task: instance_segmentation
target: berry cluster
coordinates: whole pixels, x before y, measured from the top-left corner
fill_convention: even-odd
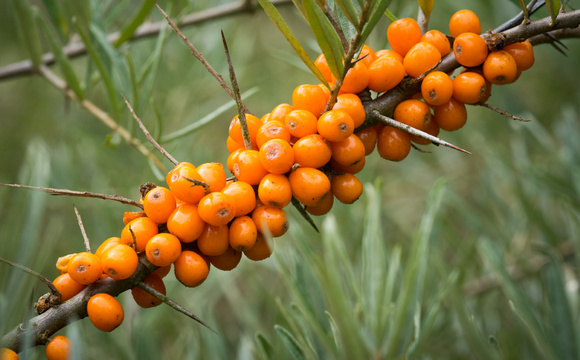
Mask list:
[[[393,116],[395,120],[437,137],[440,130],[453,131],[463,127],[467,119],[466,104],[485,102],[490,96],[491,86],[512,83],[535,62],[532,47],[527,41],[508,46],[499,51],[489,52],[477,16],[468,9],[453,14],[449,23],[450,37],[435,29],[422,34],[416,20],[407,18],[394,21],[388,28],[387,37],[392,50],[374,51],[366,45],[343,79],[335,104],[329,108],[330,90],[324,85],[299,85],[292,94],[292,104],[280,104],[261,118],[245,113],[245,126],[238,116],[232,119],[229,129],[227,169],[235,176],[229,180],[221,163],[207,163],[197,166],[184,162],[177,164],[166,176],[167,187],[146,184],[141,187],[142,213],[124,213],[125,226],[118,237],[112,237],[103,242],[94,254],[88,251],[59,258],[57,268],[61,274],[53,283],[61,293],[63,302],[72,298],[88,285],[108,277],[119,280],[130,278],[137,269],[141,253],[157,268],[142,281],[163,295],[166,291],[163,279],[173,265],[175,277],[186,287],[196,287],[205,281],[212,267],[227,271],[236,267],[243,256],[255,261],[267,258],[272,254],[272,238],[281,236],[289,229],[284,208],[292,202],[299,202],[308,213],[319,216],[329,212],[335,199],[347,204],[355,202],[363,192],[362,182],[354,175],[363,169],[366,157],[376,149],[382,158],[401,162],[409,153],[413,143],[427,145],[429,141],[390,126],[365,122],[366,113],[358,94],[368,89],[379,94],[389,91],[410,78],[421,80],[421,91],[403,101],[395,108]],[[123,308],[113,296],[100,292],[92,296],[87,305],[87,313],[92,323],[101,331],[112,331],[123,322]],[[58,335],[47,344],[46,353],[49,359],[65,358],[70,349],[70,340]],[[441,59],[452,52],[463,68],[456,76],[435,70]],[[142,307],[158,306],[162,301],[137,286],[131,291],[135,302]],[[324,56],[320,55],[314,63],[330,84],[336,83]],[[2,359],[11,357],[7,350],[3,350]]]

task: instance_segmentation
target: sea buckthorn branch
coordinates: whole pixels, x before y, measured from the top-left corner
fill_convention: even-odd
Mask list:
[[[510,119],[523,122],[529,122],[532,120],[525,119],[521,117],[511,114],[504,110],[483,102],[479,102],[472,105],[481,106],[487,108],[493,111]]]
[[[84,227],[80,213],[79,213],[77,208],[73,204],[73,206],[75,213],[81,232],[84,241],[85,247],[87,252],[91,252],[90,242]]]
[[[45,296],[44,299],[51,305],[57,305],[61,303],[61,294],[59,291],[51,281],[39,273],[27,267],[0,257],[0,262],[2,262],[25,272],[31,275],[36,277],[44,283],[49,288],[51,292],[49,296]]]

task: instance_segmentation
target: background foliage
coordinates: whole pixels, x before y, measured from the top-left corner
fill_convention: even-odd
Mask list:
[[[562,359],[579,357],[578,264],[575,256],[580,232],[580,91],[578,87],[580,48],[572,39],[565,57],[546,44],[536,48],[536,65],[511,86],[493,88],[492,104],[534,121],[527,123],[512,122],[483,108],[470,108],[467,127],[443,138],[474,153],[470,156],[442,148],[430,147],[431,154],[415,152],[402,163],[389,163],[372,154],[361,177],[367,194],[352,206],[337,204],[330,215],[316,220],[322,232],[316,235],[301,218],[292,220],[290,232],[276,241],[275,257],[259,263],[244,261],[231,274],[214,270],[202,287],[185,290],[170,274],[167,279],[168,294],[210,324],[221,335],[215,335],[165,306],[147,310],[138,308],[127,292],[119,297],[127,312],[124,324],[112,333],[100,333],[86,319],[64,329],[86,358],[273,358],[492,358]],[[16,183],[115,194],[137,199],[140,183],[162,182],[144,157],[40,76],[28,76],[0,82],[0,183]],[[154,37],[108,49],[93,41],[115,89],[135,101],[130,79],[131,66],[145,75],[137,93],[151,95],[138,102],[138,114],[158,139],[196,122],[231,100],[170,30],[164,37]],[[124,205],[99,200],[50,196],[42,193],[0,188],[0,255],[35,269],[49,278],[56,277],[56,257],[84,249],[72,206],[77,205],[94,248],[108,237],[120,235]],[[209,21],[182,30],[224,78],[228,74],[219,31],[224,29],[242,91],[257,89],[244,101],[255,114],[264,114],[281,102],[290,102],[291,91],[299,84],[316,82],[261,10]],[[32,1],[63,44],[76,25],[95,36],[123,29],[144,1],[53,1]],[[195,132],[163,144],[177,159],[197,163],[226,160],[227,127],[236,110],[232,107]],[[31,314],[31,304],[47,290],[31,277],[0,264],[0,333],[5,333]],[[0,14],[0,67],[29,57],[20,35],[12,2]],[[106,87],[99,79],[95,59],[87,56],[71,61],[89,100],[115,115]],[[479,1],[468,4],[482,19],[482,29],[494,28],[518,11],[517,1]],[[313,59],[319,54],[317,45],[294,6],[282,6],[280,12]],[[166,1],[158,3],[175,17],[228,2]],[[429,26],[446,31],[448,18],[458,9],[455,1],[437,0]],[[399,17],[416,16],[416,2],[394,0],[388,9]],[[366,42],[376,50],[386,45],[386,17]],[[548,259],[541,271],[524,272],[521,282],[506,274],[506,264],[528,269]],[[120,106],[118,121],[145,142],[126,109]],[[44,358],[42,347],[27,351],[24,358]],[[475,280],[496,279],[488,289]],[[162,20],[155,9],[145,21]],[[153,51],[159,41],[164,41],[160,52]]]

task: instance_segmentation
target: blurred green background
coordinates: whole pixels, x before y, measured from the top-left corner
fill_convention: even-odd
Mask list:
[[[275,241],[275,255],[259,263],[243,260],[237,269],[225,273],[213,268],[208,280],[199,288],[185,290],[171,274],[166,279],[168,295],[207,322],[219,336],[165,306],[145,310],[137,307],[128,293],[119,296],[126,313],[125,322],[112,333],[99,333],[88,320],[76,322],[59,333],[72,336],[82,359],[210,358],[215,359],[287,358],[358,359],[402,358],[459,359],[571,359],[579,357],[578,268],[576,253],[580,231],[580,91],[579,42],[568,39],[566,57],[547,44],[535,47],[536,64],[513,85],[493,88],[490,103],[533,122],[514,122],[481,107],[470,107],[468,124],[458,132],[441,134],[441,138],[472,152],[469,156],[446,148],[428,147],[429,153],[414,152],[402,163],[385,162],[374,152],[360,175],[366,193],[353,205],[336,204],[330,215],[315,219],[322,233],[317,235],[292,208],[290,232]],[[0,183],[15,183],[120,195],[137,200],[139,184],[164,181],[145,157],[41,76],[31,75],[0,81]],[[152,87],[137,112],[154,136],[159,139],[213,114],[215,119],[190,134],[162,144],[176,159],[196,164],[213,161],[225,163],[227,129],[236,107],[217,114],[216,110],[231,100],[170,29],[162,36],[125,43],[108,53],[95,39],[94,44],[103,58],[116,92],[123,92],[132,103],[135,93],[127,80],[131,62],[137,74],[145,73],[136,93],[146,94],[147,80]],[[93,247],[122,231],[122,214],[131,207],[103,200],[52,196],[38,192],[0,187],[0,257],[26,265],[52,279],[58,275],[54,263],[60,255],[81,251],[84,247],[73,209],[77,206]],[[317,83],[260,8],[183,28],[183,32],[221,75],[228,76],[219,30],[225,32],[242,92],[254,89],[244,103],[261,117],[281,102],[291,102],[291,91],[301,83]],[[93,35],[111,33],[125,27],[145,1],[25,1],[26,6],[33,4],[65,43],[75,31],[72,19]],[[0,263],[0,333],[5,333],[30,315],[33,302],[47,290],[38,280]],[[5,2],[0,15],[0,67],[30,57],[12,2]],[[92,58],[85,56],[72,60],[74,71],[86,90],[86,98],[111,115],[115,113]],[[493,28],[518,12],[517,1],[471,1],[468,7],[479,15],[484,30]],[[278,8],[312,59],[320,51],[305,21],[290,3]],[[222,1],[165,0],[158,3],[175,18],[232,2]],[[436,0],[429,27],[446,32],[448,19],[459,8],[456,1]],[[394,0],[388,8],[398,17],[417,16],[416,2]],[[386,16],[366,43],[376,50],[386,47]],[[138,139],[147,143],[123,104],[118,121]],[[45,349],[38,347],[20,355],[24,358],[43,359]],[[145,22],[162,21],[159,11],[152,9]],[[511,265],[521,270],[517,281],[505,271]],[[43,30],[43,50],[50,50]],[[535,17],[548,16],[544,8]],[[164,40],[157,57],[155,47]],[[58,65],[50,68],[61,76]]]

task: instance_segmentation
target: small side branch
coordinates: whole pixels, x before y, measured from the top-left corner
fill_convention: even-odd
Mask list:
[[[525,122],[529,122],[532,120],[525,119],[521,117],[513,115],[504,110],[483,102],[479,102],[474,104],[475,105],[484,107],[489,109],[493,111],[510,119]]]
[[[313,220],[309,213],[305,210],[304,206],[293,196],[291,200],[292,205],[295,207],[300,214],[314,229],[319,234],[319,230]],[[330,196],[333,194],[330,194],[326,196]]]
[[[61,294],[51,281],[39,273],[27,267],[2,258],[0,258],[0,262],[2,262],[25,272],[31,275],[36,277],[44,283],[50,290],[53,297],[49,300],[52,305],[60,304],[62,298]]]
[[[90,253],[91,252],[90,243],[89,239],[87,235],[83,224],[82,219],[76,207],[77,206],[73,206],[80,229],[84,240],[86,251]]]

